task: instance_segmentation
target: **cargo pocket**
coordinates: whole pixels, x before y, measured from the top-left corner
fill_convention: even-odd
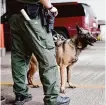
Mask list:
[[[47,33],[46,36],[46,45],[47,49],[51,49],[55,48],[55,45],[53,40],[52,33]]]
[[[28,31],[28,33],[31,35],[29,35],[34,42],[37,43],[42,47],[46,49],[51,49],[55,47],[53,40],[52,35],[51,33],[47,33],[45,27],[42,27],[40,19],[31,19],[33,20],[25,21],[25,25]]]
[[[40,20],[36,19],[32,19],[32,20],[25,21],[25,27],[27,28],[27,32],[26,33],[31,40],[32,42],[30,43],[38,43],[36,44],[42,47],[42,48],[46,48],[46,42],[45,31],[42,26]]]

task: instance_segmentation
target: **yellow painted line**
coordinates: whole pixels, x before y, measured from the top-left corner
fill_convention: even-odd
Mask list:
[[[0,82],[0,85],[5,85],[12,86],[13,84],[13,82]],[[34,84],[36,84],[40,86],[42,86],[41,82],[34,82]]]
[[[0,82],[1,85],[6,84],[13,84],[13,82]]]
[[[0,82],[0,85],[13,85],[13,83],[11,82]]]
[[[72,84],[78,88],[93,88],[91,89],[98,88],[106,88],[106,86],[104,85],[85,85],[81,84],[81,85],[76,84]],[[12,86],[14,84],[11,82],[0,82],[0,85],[7,85]],[[34,84],[39,84],[37,85],[42,86],[41,82],[37,82],[35,83],[34,81]],[[67,87],[68,87],[68,86],[67,85]]]
[[[106,86],[104,85],[82,85],[84,84],[80,85],[75,85],[77,84],[73,85],[76,86],[78,88],[106,88]]]

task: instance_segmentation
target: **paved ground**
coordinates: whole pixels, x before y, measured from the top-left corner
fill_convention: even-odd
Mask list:
[[[77,63],[73,66],[72,77],[72,83],[76,85],[77,87],[78,88],[72,89],[70,89],[66,87],[66,93],[65,95],[69,96],[71,98],[71,102],[70,105],[106,105],[105,100],[105,48],[105,41],[99,41],[95,43],[93,47],[88,46],[85,50],[83,50],[79,57],[79,59]],[[12,83],[11,69],[10,62],[10,53],[7,53],[5,57],[2,58],[1,71],[1,95],[5,97],[6,99],[6,103],[2,105],[12,105],[12,104],[14,100],[14,96],[11,83]],[[30,88],[29,91],[33,96],[33,100],[25,104],[26,105],[43,105],[43,90],[41,85],[40,88]],[[36,82],[40,84],[38,73],[36,73],[34,78]]]

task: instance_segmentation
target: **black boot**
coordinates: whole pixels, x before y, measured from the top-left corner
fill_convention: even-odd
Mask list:
[[[29,94],[26,96],[20,95],[16,95],[15,104],[13,105],[24,105],[24,103],[29,101],[32,100],[32,96],[33,95]]]
[[[57,104],[55,105],[69,105],[70,101],[70,99],[71,98],[67,97],[58,96],[57,100]]]

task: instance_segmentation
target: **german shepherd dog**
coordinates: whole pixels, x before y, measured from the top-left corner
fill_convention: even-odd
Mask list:
[[[71,39],[66,39],[62,37],[58,34],[54,34],[53,37],[56,47],[56,57],[57,63],[60,68],[60,72],[61,82],[60,91],[61,93],[65,93],[65,88],[66,78],[68,83],[68,84],[70,88],[75,88],[71,82],[71,70],[72,66],[78,59],[78,57],[81,51],[88,45],[94,46],[93,45],[92,43],[96,42],[95,36],[94,38],[89,32],[84,30],[85,29],[78,27],[80,26],[76,26],[77,32],[76,36],[75,34]],[[30,63],[30,65],[27,77],[28,81],[29,84],[35,87],[38,87],[38,85],[34,85],[33,80],[34,73],[37,71],[38,63],[36,57],[33,55],[32,55]]]

